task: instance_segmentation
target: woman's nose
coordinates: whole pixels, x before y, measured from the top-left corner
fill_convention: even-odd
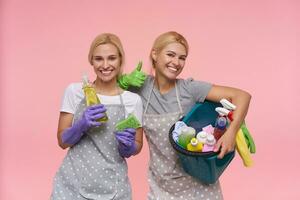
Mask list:
[[[172,59],[172,63],[176,66],[180,65],[179,64],[179,59],[175,57]]]
[[[109,61],[108,60],[104,60],[103,65],[103,67],[104,69],[109,67]]]

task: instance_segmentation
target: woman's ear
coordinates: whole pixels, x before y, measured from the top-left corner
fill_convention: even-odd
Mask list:
[[[90,64],[93,65],[94,60],[92,55],[91,57]]]
[[[156,50],[152,50],[151,52],[151,56],[154,61],[155,63],[157,59],[157,54]]]

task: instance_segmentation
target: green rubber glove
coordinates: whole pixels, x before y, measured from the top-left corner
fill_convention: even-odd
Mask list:
[[[256,147],[253,139],[247,127],[246,126],[245,121],[244,121],[241,126],[242,131],[244,135],[246,142],[250,151],[250,153],[254,154],[256,151]]]
[[[142,71],[141,70],[142,66],[142,62],[140,61],[137,66],[136,69],[129,74],[124,74],[118,79],[118,83],[121,88],[125,90],[127,90],[130,86],[137,87],[141,87],[143,84],[146,78],[146,74]]]

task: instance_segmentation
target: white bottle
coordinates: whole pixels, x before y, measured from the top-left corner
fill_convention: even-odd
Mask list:
[[[207,139],[208,133],[204,131],[202,131],[198,133],[196,137],[197,137],[197,139],[200,143],[205,144]]]
[[[206,142],[203,147],[202,152],[206,152],[213,151],[214,147],[216,143],[216,141],[213,135],[209,134],[208,136],[207,134]]]

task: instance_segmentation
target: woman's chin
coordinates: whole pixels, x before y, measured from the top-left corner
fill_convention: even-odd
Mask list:
[[[164,75],[170,80],[175,80],[179,74],[175,73],[177,74],[173,73],[168,73]]]
[[[116,82],[116,76],[98,76],[98,77],[100,81],[105,83]]]

